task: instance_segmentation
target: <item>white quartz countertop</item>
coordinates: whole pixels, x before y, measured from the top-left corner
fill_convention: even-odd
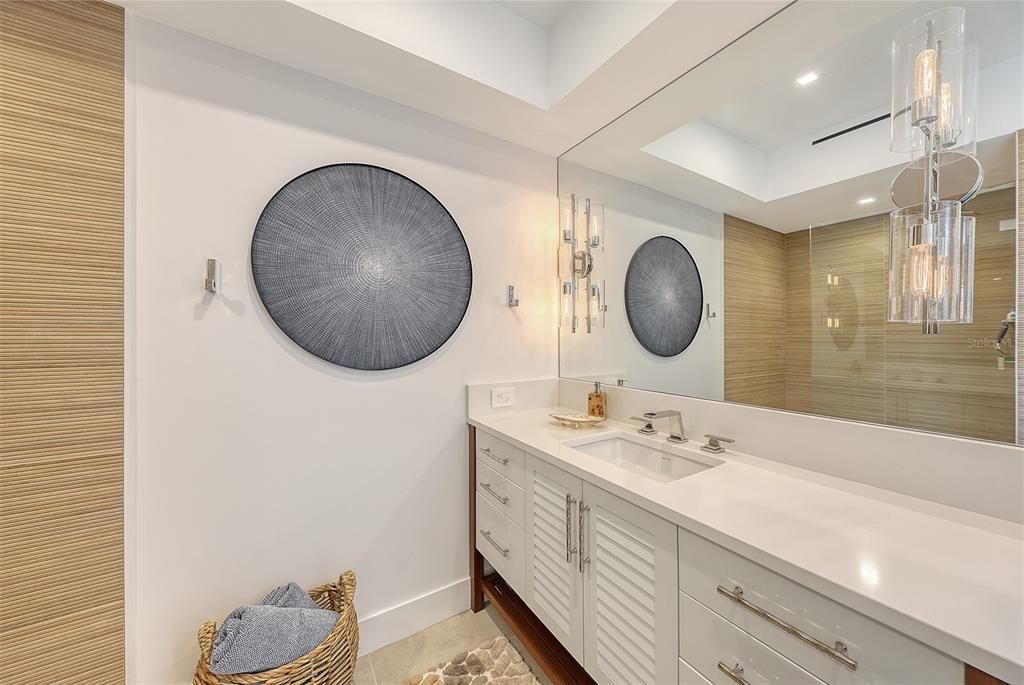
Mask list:
[[[469,417],[469,423],[695,533],[736,552],[941,651],[1014,685],[1024,685],[1024,526],[731,451],[716,456],[723,464],[673,482],[656,482],[563,444],[567,440],[612,430],[635,431],[636,425],[610,421],[598,428],[576,430],[559,426],[548,414],[577,412],[556,407]],[[699,440],[685,444],[699,456]]]

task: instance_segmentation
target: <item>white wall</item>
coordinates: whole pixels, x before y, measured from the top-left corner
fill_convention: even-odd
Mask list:
[[[308,586],[334,578],[345,568],[356,569],[364,652],[468,607],[465,383],[557,375],[554,312],[555,160],[346,88],[129,16],[127,31],[128,113],[128,246],[128,299],[127,416],[138,416],[135,432],[129,423],[126,508],[133,520],[128,531],[129,683],[173,684],[189,682],[197,655],[196,628],[290,578]],[[353,372],[324,363],[295,346],[273,324],[253,291],[248,258],[253,225],[266,202],[280,186],[303,171],[332,162],[363,162],[392,168],[422,183],[444,203],[465,233],[474,265],[474,291],[467,316],[453,338],[434,355],[412,366],[388,372]],[[201,293],[205,258],[222,260],[222,293],[212,298]],[[511,311],[503,303],[507,283],[518,285],[521,307]]]
[[[722,214],[702,208],[653,190],[570,163],[559,162],[559,194],[572,193],[604,202],[606,247],[595,255],[593,277],[607,282],[607,303],[606,326],[586,334],[584,323],[574,335],[563,328],[560,332],[560,376],[574,378],[626,378],[629,386],[715,399],[724,398],[723,267],[724,218]],[[656,356],[642,347],[631,331],[625,311],[623,284],[630,259],[641,244],[657,235],[666,235],[677,239],[690,251],[700,271],[705,300],[719,316],[709,321],[705,317],[691,345],[678,356],[667,358]],[[584,310],[579,316],[582,325]]]

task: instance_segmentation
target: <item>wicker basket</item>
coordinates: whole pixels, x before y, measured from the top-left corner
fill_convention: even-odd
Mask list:
[[[308,593],[319,607],[340,612],[340,617],[334,629],[322,643],[310,652],[296,660],[273,669],[257,673],[226,675],[216,675],[209,670],[213,642],[217,632],[216,621],[207,622],[199,629],[198,638],[201,654],[192,683],[198,685],[352,685],[358,652],[359,631],[354,602],[356,579],[354,572],[346,570],[337,583],[323,584]]]

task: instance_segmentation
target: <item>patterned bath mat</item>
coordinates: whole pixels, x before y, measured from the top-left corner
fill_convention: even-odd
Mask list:
[[[498,637],[484,643],[475,649],[459,654],[448,663],[442,664],[422,675],[409,678],[405,681],[405,685],[540,685],[519,652],[513,647],[505,637]]]

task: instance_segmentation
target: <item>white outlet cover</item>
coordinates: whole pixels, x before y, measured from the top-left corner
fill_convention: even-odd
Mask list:
[[[492,388],[491,393],[491,407],[495,408],[515,406],[515,391],[514,387],[503,387],[501,388]]]

